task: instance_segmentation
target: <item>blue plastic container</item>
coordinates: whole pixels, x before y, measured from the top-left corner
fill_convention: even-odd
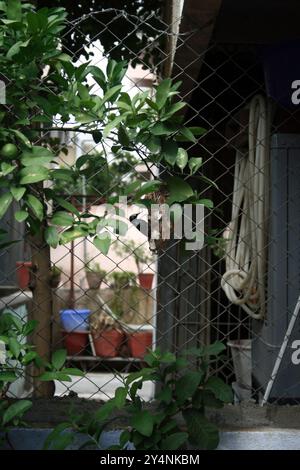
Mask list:
[[[89,329],[89,324],[88,319],[90,314],[90,310],[86,309],[67,309],[60,311],[60,316],[62,328],[67,332],[87,332]]]

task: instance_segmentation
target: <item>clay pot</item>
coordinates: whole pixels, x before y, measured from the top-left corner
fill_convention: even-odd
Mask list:
[[[94,272],[90,271],[87,271],[86,274],[86,278],[90,289],[99,289],[102,282],[105,276],[101,273]]]
[[[138,275],[140,287],[146,290],[151,290],[152,288],[154,274],[152,273],[141,273]]]
[[[124,337],[124,334],[118,330],[114,329],[109,329],[107,330],[103,330],[99,332],[93,332],[92,334],[95,351],[97,356],[104,357],[117,357]]]
[[[66,349],[69,356],[82,355],[85,351],[86,346],[87,348],[88,342],[88,335],[87,333],[77,332],[67,332],[63,332],[64,345]]]
[[[16,262],[16,268],[17,281],[20,289],[24,290],[29,288],[31,274],[32,262],[29,262],[20,261]]]
[[[139,358],[143,358],[146,354],[148,351],[148,349],[152,347],[152,340],[153,336],[152,331],[136,331],[138,332],[131,333],[128,337],[128,341],[131,357]]]

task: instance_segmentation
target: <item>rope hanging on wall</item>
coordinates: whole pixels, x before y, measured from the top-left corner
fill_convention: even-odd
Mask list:
[[[228,299],[234,304],[238,305],[254,319],[262,319],[265,314],[265,295],[266,247],[266,225],[268,210],[267,198],[268,182],[269,146],[270,138],[270,108],[267,101],[264,97],[257,95],[252,100],[250,104],[248,134],[249,150],[244,153],[238,149],[236,156],[231,221],[224,233],[224,238],[228,241],[225,245],[225,258],[226,270],[221,281],[221,285]]]

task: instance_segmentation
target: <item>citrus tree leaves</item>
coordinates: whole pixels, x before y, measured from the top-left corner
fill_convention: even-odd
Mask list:
[[[190,443],[194,445],[198,449],[205,449],[210,450],[214,449],[218,446],[219,440],[219,432],[217,427],[206,419],[202,412],[196,409],[188,409],[183,411],[183,416],[187,425],[189,438]]]
[[[110,246],[111,242],[111,238],[109,233],[108,232],[104,232],[99,234],[94,238],[93,243],[98,250],[105,255],[108,253]]]
[[[154,417],[150,412],[146,410],[142,410],[134,415],[131,420],[131,425],[140,433],[144,436],[148,436],[148,437],[152,434],[154,423]]]
[[[195,143],[204,130],[184,124],[184,102],[176,97],[181,82],[174,83],[169,77],[155,86],[154,97],[148,92],[140,92],[131,97],[126,91],[122,81],[128,68],[125,62],[108,59],[106,70],[102,70],[89,60],[79,65],[72,62],[71,56],[60,50],[60,34],[66,26],[66,12],[62,9],[57,9],[48,16],[44,10],[37,11],[34,6],[29,10],[27,6],[18,0],[9,0],[3,9],[8,14],[3,23],[4,36],[2,73],[10,80],[16,80],[16,86],[8,89],[8,102],[14,103],[16,119],[12,122],[3,115],[1,142],[16,147],[16,154],[1,163],[2,189],[8,193],[0,195],[0,218],[4,216],[13,200],[20,204],[15,211],[15,219],[21,223],[25,222],[33,234],[41,221],[45,227],[44,239],[52,248],[80,237],[91,236],[94,244],[103,254],[107,254],[111,243],[109,235],[111,227],[103,225],[102,229],[108,231],[99,235],[96,229],[97,216],[85,211],[50,188],[68,188],[68,194],[77,192],[82,176],[88,178],[86,171],[93,156],[89,153],[80,156],[75,164],[67,168],[60,156],[60,150],[48,132],[51,128],[54,116],[60,116],[59,127],[62,132],[67,131],[89,134],[93,137],[98,152],[103,151],[103,164],[107,170],[111,150],[116,157],[122,157],[124,166],[132,158],[138,155],[154,178],[142,185],[140,175],[128,184],[134,191],[126,193],[132,201],[139,202],[150,192],[169,191],[168,203],[196,203],[199,198],[188,181],[179,174],[187,171],[195,179],[202,165],[202,159],[188,156],[187,150],[179,146],[180,141]],[[124,193],[124,185],[121,190],[117,187],[109,194],[103,191],[109,201]],[[160,164],[171,175],[168,181],[157,175],[156,170]],[[41,71],[48,67],[52,69],[46,80],[41,80]],[[95,87],[87,82],[91,78],[101,89],[100,94],[95,93]],[[26,90],[26,99],[20,100],[20,89]],[[72,129],[69,124],[71,116],[76,122]],[[136,169],[133,165],[130,179]],[[90,221],[83,220],[90,215]]]
[[[169,192],[168,202],[171,206],[174,202],[181,202],[185,201],[194,195],[194,192],[191,186],[187,182],[180,178],[173,176],[175,177],[170,177],[167,181]]]
[[[11,422],[17,418],[21,418],[25,413],[27,411],[32,407],[32,405],[31,401],[27,400],[21,400],[9,406],[5,412],[4,413],[2,419],[2,425],[6,425]]]
[[[12,194],[11,194],[7,192],[7,193],[1,195],[0,198],[0,219],[4,216],[13,200],[13,198]]]

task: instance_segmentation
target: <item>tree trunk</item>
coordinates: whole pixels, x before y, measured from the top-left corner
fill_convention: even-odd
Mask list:
[[[32,250],[32,279],[31,288],[33,293],[32,312],[32,319],[37,320],[38,324],[33,336],[33,342],[36,352],[45,360],[49,362],[51,358],[52,330],[52,317],[53,313],[52,296],[52,292],[50,284],[50,247],[45,243],[44,239],[45,223],[41,222],[41,229],[39,233],[31,237],[30,242]],[[42,382],[34,378],[34,397],[47,398],[52,397],[54,393],[54,382]],[[41,368],[34,367],[34,377],[43,372]]]

